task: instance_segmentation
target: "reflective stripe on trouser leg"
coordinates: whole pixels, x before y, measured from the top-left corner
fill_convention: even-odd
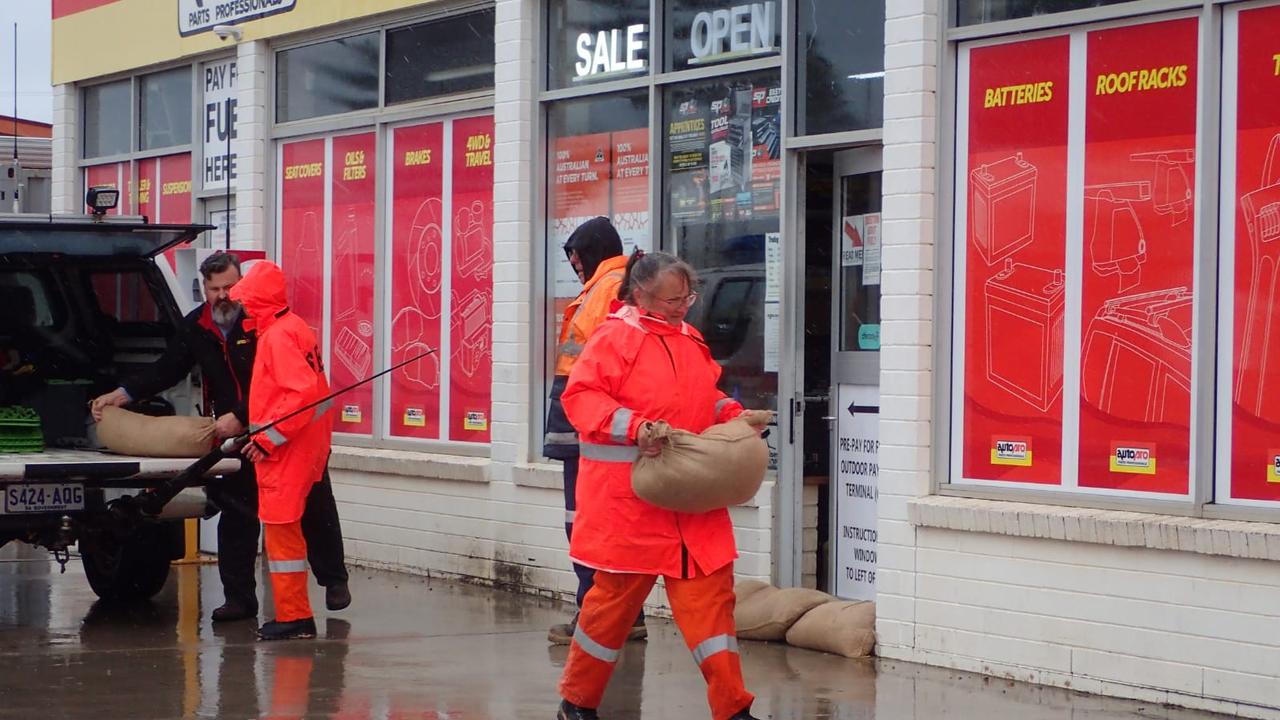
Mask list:
[[[688,579],[666,577],[666,588],[675,620],[707,683],[708,700],[714,720],[726,720],[752,704],[754,698],[745,688],[738,651],[734,621],[733,569],[731,564],[708,575],[701,575]]]
[[[587,593],[578,617],[578,623],[559,688],[561,697],[580,707],[593,708],[598,707],[632,625],[656,579],[653,575],[627,574],[596,571],[593,586]]]
[[[300,521],[280,524],[270,523],[265,524],[265,536],[268,568],[270,573],[276,621],[285,622],[313,617],[307,593],[307,567],[306,563],[307,549]]]

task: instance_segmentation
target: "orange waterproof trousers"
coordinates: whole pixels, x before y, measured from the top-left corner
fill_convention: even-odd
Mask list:
[[[713,573],[686,579],[664,577],[675,621],[708,685],[708,700],[714,720],[727,720],[752,704],[755,697],[744,688],[734,622],[733,568],[730,564]],[[580,707],[598,708],[631,626],[656,580],[656,575],[616,573],[597,570],[595,584],[585,597],[559,690],[563,698]]]
[[[307,551],[300,520],[290,523],[264,523],[266,552],[272,587],[276,621],[287,622],[313,617],[307,590]]]

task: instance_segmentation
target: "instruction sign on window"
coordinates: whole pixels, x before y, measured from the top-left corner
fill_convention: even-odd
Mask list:
[[[877,536],[879,387],[872,385],[839,385],[837,394],[838,404],[838,440],[836,449],[835,520],[834,526],[835,540],[835,594],[839,597],[852,600],[874,600],[877,557]]]

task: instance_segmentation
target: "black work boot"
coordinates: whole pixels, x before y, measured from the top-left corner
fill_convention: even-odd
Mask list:
[[[572,620],[568,623],[554,625],[549,629],[548,636],[548,641],[554,645],[569,645],[574,635],[579,615],[575,614]]]
[[[332,585],[326,588],[326,606],[329,611],[339,611],[348,607],[351,603],[352,599],[348,584],[344,582]]]
[[[599,717],[595,709],[583,708],[573,704],[566,700],[563,700],[559,708],[557,716],[557,720],[599,720]]]
[[[253,618],[257,616],[258,610],[256,606],[252,607],[248,607],[234,602],[227,602],[211,612],[211,619],[215,623],[231,622]]]
[[[263,624],[257,631],[257,638],[261,641],[268,641],[294,639],[308,639],[317,637],[317,630],[313,617],[286,622],[270,621]]]

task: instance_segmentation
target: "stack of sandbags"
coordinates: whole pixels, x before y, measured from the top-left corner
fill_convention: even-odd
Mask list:
[[[767,444],[760,436],[760,428],[768,423],[769,413],[752,413],[728,422],[712,426],[700,434],[674,428],[663,422],[655,422],[650,436],[661,444],[661,453],[655,456],[638,458],[632,469],[632,488],[638,497],[654,505],[679,512],[698,513],[741,504],[751,499],[760,488],[768,465],[769,451]]]
[[[209,452],[215,443],[215,428],[213,419],[200,417],[180,416],[152,417],[109,406],[103,409],[102,419],[97,423],[97,433],[100,442],[111,451],[119,454],[144,457],[183,458],[198,458]]]
[[[864,601],[842,601],[819,591],[800,588],[779,589],[762,582],[749,580],[740,582],[735,588],[736,601],[735,620],[738,638],[752,640],[785,641],[793,646],[853,657],[865,657],[873,652],[875,641],[875,603]]]

